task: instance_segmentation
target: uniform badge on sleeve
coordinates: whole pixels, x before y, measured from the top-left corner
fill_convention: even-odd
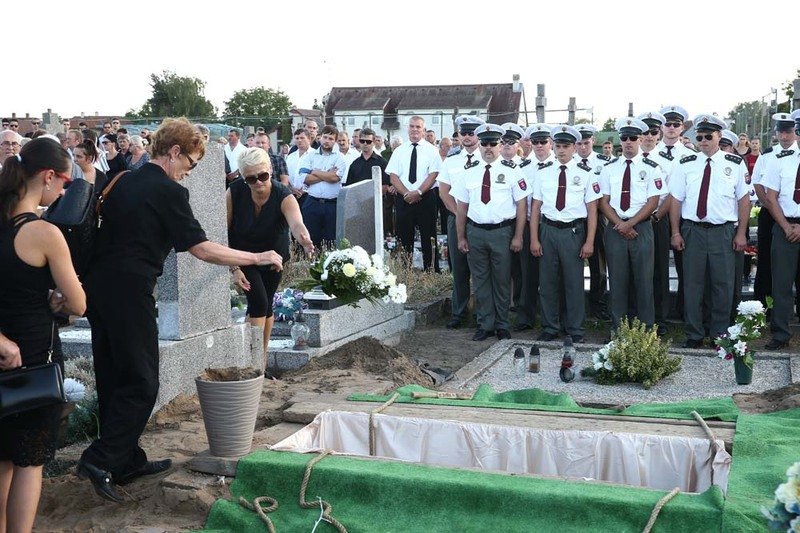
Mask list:
[[[644,180],[646,178],[647,174],[647,172],[643,170],[639,172],[639,178],[640,180]]]
[[[521,179],[518,181],[518,185],[519,187],[522,191],[526,191],[527,189],[527,184],[525,180],[523,179]]]
[[[662,188],[662,181],[660,178],[656,178],[654,181],[655,185],[658,190],[661,190]]]
[[[503,174],[499,174],[496,179],[496,183],[501,184],[505,184],[505,175]]]
[[[732,168],[728,167],[725,167],[724,172],[726,176],[730,176],[732,173]]]
[[[595,181],[592,186],[595,193],[598,194],[600,193],[600,187],[599,183]]]

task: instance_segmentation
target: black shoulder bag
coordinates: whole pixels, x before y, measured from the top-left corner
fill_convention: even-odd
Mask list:
[[[90,258],[96,235],[96,219],[93,184],[85,180],[81,179],[73,182],[60,198],[48,207],[42,218],[58,227],[63,234],[70,250],[71,257],[75,270],[79,276],[85,273]]]

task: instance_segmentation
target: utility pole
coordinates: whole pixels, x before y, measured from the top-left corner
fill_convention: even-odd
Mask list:
[[[536,111],[537,123],[545,123],[545,110],[547,101],[545,95],[545,84],[537,84]]]
[[[575,125],[576,98],[575,97],[569,97],[568,110],[568,125]]]

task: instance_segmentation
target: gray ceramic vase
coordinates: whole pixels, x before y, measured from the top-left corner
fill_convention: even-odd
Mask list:
[[[264,375],[255,378],[239,381],[208,381],[195,378],[211,455],[218,457],[242,457],[250,452],[263,384]]]

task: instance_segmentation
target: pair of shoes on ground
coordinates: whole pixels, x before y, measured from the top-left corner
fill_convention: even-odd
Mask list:
[[[703,339],[688,339],[683,343],[683,348],[692,349],[696,349],[703,348]]]
[[[537,338],[538,341],[546,342],[559,340],[560,336],[549,332],[543,331]],[[574,343],[580,343],[584,342],[584,335],[569,335]]]
[[[788,341],[781,341],[773,338],[770,342],[765,345],[765,349],[771,351],[775,351],[788,346]]]
[[[525,323],[520,323],[516,325],[513,328],[515,332],[520,332],[528,330],[533,329],[533,326],[529,324]]]
[[[449,329],[458,329],[462,326],[462,322],[461,319],[457,318],[451,318],[451,320],[446,324],[446,328]]]
[[[84,479],[89,479],[96,493],[106,500],[118,503],[124,500],[123,496],[119,494],[115,487],[115,482],[111,473],[82,459],[77,463],[76,473],[79,478]],[[117,485],[125,485],[141,477],[153,475],[167,471],[172,465],[172,461],[168,459],[155,461],[148,461],[138,469],[122,476],[116,482]]]

